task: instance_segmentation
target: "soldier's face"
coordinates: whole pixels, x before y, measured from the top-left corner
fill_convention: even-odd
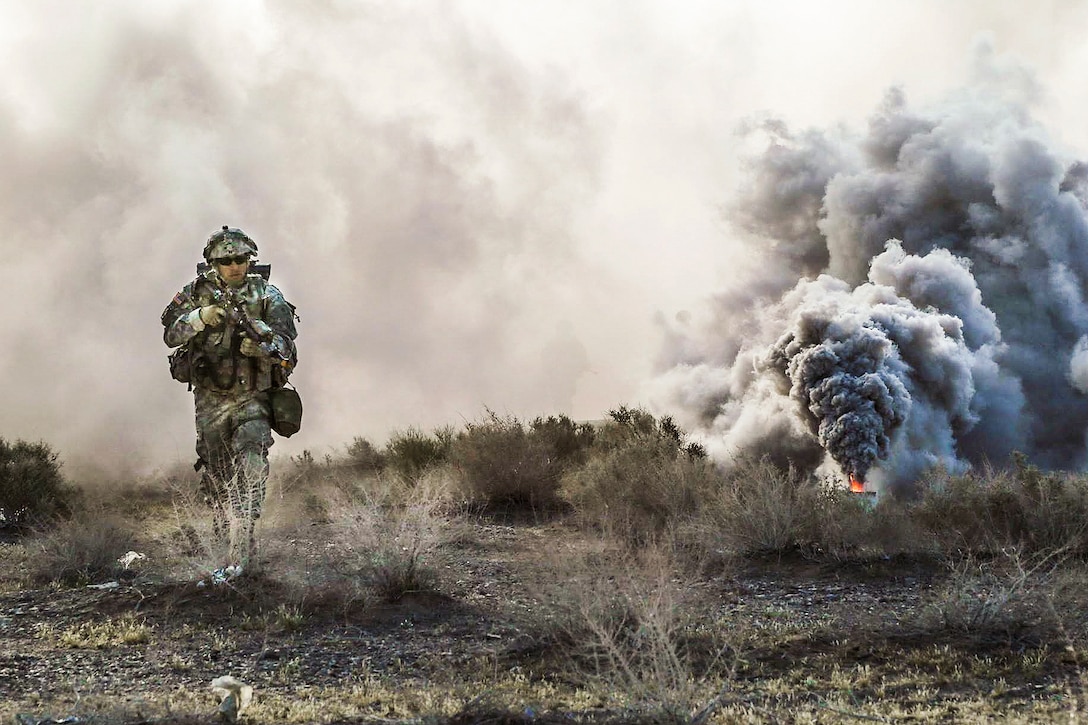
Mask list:
[[[222,258],[215,260],[216,268],[219,274],[227,284],[233,287],[239,287],[244,283],[246,275],[248,271],[249,261],[248,257],[242,256],[238,256],[230,258]]]

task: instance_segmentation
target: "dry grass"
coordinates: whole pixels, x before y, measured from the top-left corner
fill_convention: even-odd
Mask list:
[[[930,532],[946,550],[999,552],[1010,547],[1041,554],[1058,551],[1081,555],[1088,554],[1088,476],[1064,472],[1044,472],[1016,457],[1011,469],[973,471],[957,477],[938,469],[929,473],[919,486],[920,498],[914,509],[915,519]]]
[[[408,594],[435,590],[439,584],[438,570],[447,545],[460,538],[460,527],[450,514],[452,482],[449,470],[435,470],[409,485],[399,476],[370,478],[370,486],[357,491],[355,498],[344,500],[335,507],[337,513],[331,522],[334,533],[333,548],[342,568],[352,577],[364,582],[378,599],[385,602],[395,602]]]
[[[636,553],[629,551],[613,552],[611,556],[587,558],[576,565],[567,560],[563,565],[568,575],[565,586],[554,595],[561,605],[553,636],[568,655],[572,675],[576,675],[587,689],[617,693],[617,703],[629,713],[639,712],[663,721],[687,722],[729,685],[737,667],[736,649],[723,631],[709,632],[683,584],[680,557],[668,546],[655,546]]]
[[[1021,551],[1009,549],[992,558],[980,559],[973,556],[950,562],[950,573],[932,606],[937,626],[985,636],[995,632],[1016,633],[1044,626],[1054,610],[1051,605],[1052,578],[1061,561],[1050,556],[1035,562],[1028,561]]]
[[[48,526],[37,529],[35,535],[26,542],[28,553],[28,577],[31,583],[39,585],[49,583],[76,585],[105,581],[117,576],[123,568],[117,559],[137,546],[137,538],[131,523],[110,511],[98,509],[84,511],[69,519],[56,520]]]
[[[58,648],[81,649],[107,649],[147,643],[151,639],[152,629],[134,615],[128,614],[119,618],[93,622],[86,622],[62,629],[47,624],[39,626],[36,631],[37,638],[53,642]]]
[[[1086,477],[1042,472],[1023,464],[955,477],[933,471],[913,498],[884,497],[874,506],[823,481],[753,459],[720,469],[685,446],[682,432],[637,411],[626,411],[592,434],[559,420],[545,428],[493,416],[449,436],[400,434],[383,450],[356,442],[349,462],[302,456],[277,470],[258,532],[257,579],[203,600],[219,609],[183,632],[129,611],[36,627],[31,636],[55,657],[159,649],[162,669],[191,681],[205,664],[186,647],[207,641],[223,662],[243,662],[260,684],[249,722],[384,721],[625,722],[806,722],[876,721],[959,722],[1076,720],[1084,711],[1088,689],[1086,530]],[[190,479],[149,480],[150,491],[46,528],[6,548],[0,581],[77,585],[118,576],[118,557],[132,548],[150,555],[138,573],[146,588],[184,586],[222,564],[228,556]],[[182,721],[215,708],[210,692],[190,684],[134,705],[86,694],[51,693],[49,702],[25,693],[13,708],[104,714],[99,722]],[[377,648],[421,629],[448,648],[411,660],[354,658],[351,671],[311,682],[326,664],[319,648],[333,623],[351,632],[350,646]],[[530,524],[494,518],[464,504],[464,497],[538,508],[549,496],[571,507]],[[456,652],[444,630],[458,615],[472,619],[466,652]],[[524,590],[488,586],[517,572]],[[582,548],[557,547],[559,529]],[[378,611],[395,611],[397,619],[381,624]],[[411,597],[445,590],[455,597]]]

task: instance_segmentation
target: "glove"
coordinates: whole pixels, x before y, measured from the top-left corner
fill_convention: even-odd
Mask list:
[[[267,354],[261,349],[260,345],[247,336],[242,341],[240,347],[240,353],[249,357],[263,357]]]
[[[209,305],[199,308],[199,315],[200,319],[206,326],[215,327],[221,324],[226,314],[223,308],[217,305]]]
[[[263,338],[267,339],[271,338],[274,333],[271,327],[267,325],[264,321],[257,319],[253,321],[253,325],[256,329],[257,333]]]

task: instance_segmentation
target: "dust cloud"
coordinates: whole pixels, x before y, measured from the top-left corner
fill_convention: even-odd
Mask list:
[[[561,412],[595,419],[617,404],[664,404],[709,431],[719,399],[687,381],[663,395],[661,377],[699,368],[716,391],[730,363],[760,340],[768,352],[787,328],[769,337],[757,322],[707,309],[709,295],[729,309],[751,310],[753,298],[776,300],[816,270],[835,274],[851,288],[865,282],[869,259],[883,255],[892,278],[925,254],[918,243],[903,238],[902,254],[870,234],[857,259],[820,241],[851,237],[819,226],[852,219],[847,213],[824,219],[820,200],[803,187],[842,165],[851,145],[813,131],[810,176],[790,180],[811,218],[774,213],[775,193],[744,188],[753,171],[741,162],[772,114],[788,128],[823,128],[865,117],[893,84],[929,104],[969,81],[968,51],[986,31],[1000,83],[1025,83],[1037,95],[1017,102],[1054,133],[1030,147],[1042,132],[1025,120],[1025,157],[1068,173],[1056,141],[1088,147],[1078,116],[1088,102],[1079,82],[1086,14],[1059,2],[1041,3],[1024,24],[1016,2],[888,2],[875,11],[864,3],[694,3],[319,2],[121,2],[75,6],[57,1],[0,4],[0,216],[4,310],[0,317],[0,436],[53,443],[71,472],[91,467],[117,476],[193,459],[192,396],[168,375],[158,315],[176,291],[191,278],[206,236],[226,223],[255,238],[274,281],[298,308],[300,363],[294,378],[306,402],[305,428],[273,453],[324,452],[363,434],[379,441],[396,428],[456,423],[490,409],[523,416]],[[974,267],[981,303],[962,302],[981,316],[945,345],[968,355],[975,386],[1014,386],[997,347],[1016,342]],[[1086,388],[1084,344],[1064,331],[1049,373]],[[774,424],[798,429],[787,439],[811,456],[808,422],[792,412]],[[980,355],[988,311],[996,315],[1002,335],[990,359]],[[888,110],[891,136],[934,118]],[[870,189],[842,186],[841,203],[879,203]],[[966,419],[979,431],[992,419],[968,402]],[[751,207],[728,224],[718,214],[722,205]],[[1074,462],[1079,443],[1066,441],[1054,461]],[[995,447],[1007,447],[1035,434],[1031,424]],[[1075,297],[1079,268],[1058,280]],[[700,326],[705,317],[726,321],[728,332]],[[1033,401],[1035,379],[1021,378],[1025,401]],[[767,403],[793,412],[788,392]],[[860,304],[843,288],[840,310]],[[654,321],[691,318],[685,329]],[[918,305],[905,319],[930,319]],[[956,257],[925,262],[963,267]]]

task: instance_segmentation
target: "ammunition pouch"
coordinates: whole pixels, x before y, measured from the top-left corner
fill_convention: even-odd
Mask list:
[[[300,430],[303,411],[302,401],[296,389],[284,387],[276,387],[268,390],[271,414],[271,429],[283,437],[289,437]]]

